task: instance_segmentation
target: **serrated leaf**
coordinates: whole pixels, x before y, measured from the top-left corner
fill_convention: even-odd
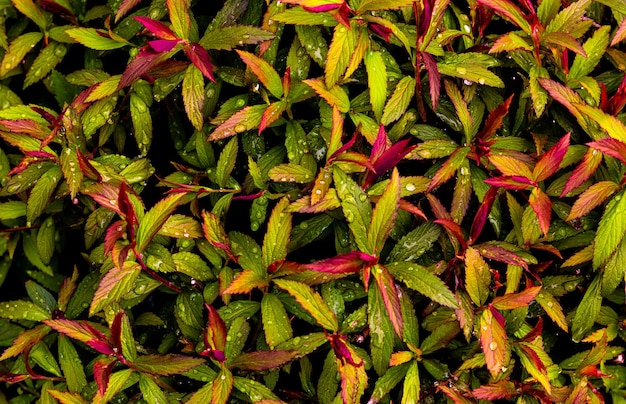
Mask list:
[[[338,195],[341,201],[341,206],[348,225],[354,237],[359,250],[371,255],[373,252],[373,248],[369,243],[367,236],[368,232],[368,227],[371,222],[372,214],[372,210],[370,202],[364,191],[349,177],[344,172],[339,169],[333,169],[334,181]]]
[[[482,350],[485,355],[485,360],[488,368],[493,377],[502,371],[503,367],[507,366],[510,359],[510,350],[509,350],[506,332],[504,328],[497,319],[496,320],[490,309],[485,309],[480,318],[480,338]]]
[[[528,306],[535,298],[540,291],[542,286],[532,286],[534,287],[529,287],[523,291],[518,293],[512,293],[506,294],[502,296],[498,296],[494,298],[492,303],[493,307],[499,310],[513,310],[522,307]]]
[[[552,147],[545,153],[541,157],[534,167],[532,174],[532,178],[537,182],[543,181],[557,172],[569,146],[570,137],[569,133],[564,136]]]
[[[563,330],[568,333],[568,327],[566,319],[561,305],[559,302],[551,293],[543,291],[538,294],[535,299],[541,306],[549,317]]]
[[[115,395],[121,391],[126,383],[133,373],[132,369],[124,369],[111,374],[107,384],[105,387],[106,391],[99,390],[95,396],[92,402],[97,403],[106,403],[110,401]]]
[[[270,293],[265,293],[261,302],[261,311],[264,331],[266,341],[270,349],[274,349],[278,345],[292,338],[293,334],[292,328],[285,309],[283,305],[275,295]]]
[[[153,125],[149,107],[143,99],[137,93],[133,92],[130,96],[130,108],[135,138],[141,154],[146,155],[152,142],[153,132]]]
[[[542,347],[535,343],[522,342],[515,346],[515,350],[519,357],[522,364],[529,374],[533,376],[542,386],[548,393],[551,393],[551,386],[546,366],[540,358],[547,356]]]
[[[289,202],[287,198],[282,198],[277,204],[273,210],[267,225],[267,231],[264,238],[262,249],[262,259],[263,267],[267,268],[272,264],[286,258],[288,244],[292,226],[290,213],[286,212]]]
[[[181,355],[171,354],[158,355],[156,354],[138,356],[132,363],[132,367],[138,371],[155,375],[166,376],[183,373],[191,369],[204,363],[205,359]]]
[[[413,97],[415,90],[415,81],[414,77],[404,76],[398,83],[384,108],[382,117],[381,118],[381,123],[386,126],[400,118],[403,115],[413,99]]]
[[[608,204],[600,222],[596,233],[593,262],[593,267],[596,269],[602,266],[615,252],[620,244],[626,233],[626,218],[623,213],[626,209],[626,199],[624,196],[624,190],[614,197]]]
[[[344,73],[349,64],[356,47],[356,37],[357,27],[351,25],[350,29],[339,23],[334,30],[333,37],[328,52],[325,67],[325,85],[328,89],[334,87],[338,80]]]
[[[324,84],[321,79],[308,79],[302,81],[314,89],[316,93],[320,96],[332,107],[336,107],[341,112],[348,112],[350,108],[350,101],[348,96],[342,86],[334,85],[329,87]]]
[[[541,230],[544,235],[548,233],[550,227],[551,219],[552,206],[551,201],[548,195],[539,188],[533,188],[529,197],[529,202],[532,208],[537,216],[538,222]]]
[[[173,214],[167,220],[159,230],[158,234],[169,237],[178,238],[188,238],[193,239],[202,237],[203,234],[201,225],[194,219],[185,215]]]
[[[599,181],[591,186],[580,195],[573,205],[566,219],[567,221],[574,220],[583,216],[601,204],[613,194],[619,190],[619,186],[611,181]]]
[[[4,56],[0,65],[0,79],[5,77],[8,73],[18,66],[23,60],[27,53],[31,51],[34,47],[43,37],[43,33],[39,32],[28,32],[17,37],[11,41],[9,48],[4,55]]]
[[[69,339],[62,335],[58,336],[58,345],[59,363],[63,372],[69,391],[73,393],[79,393],[87,384],[86,378],[81,360],[75,348]]]
[[[280,99],[283,95],[283,91],[282,80],[274,68],[265,60],[251,53],[239,50],[237,52],[247,66],[251,69],[254,74],[269,91],[275,97]]]
[[[44,48],[33,62],[25,77],[23,88],[26,88],[44,78],[61,62],[67,51],[66,45],[52,41]]]
[[[417,291],[429,298],[445,306],[453,308],[457,308],[458,304],[454,295],[441,279],[436,276],[420,265],[408,262],[397,262],[386,265],[392,274],[406,284],[409,288]]]
[[[591,73],[603,56],[609,44],[610,26],[602,26],[594,32],[592,37],[587,40],[583,46],[586,55],[576,55],[576,56],[567,76],[569,80],[581,78]]]
[[[192,23],[189,10],[191,6],[191,0],[166,0],[167,9],[168,11],[170,20],[172,24],[172,28],[178,37],[187,40],[193,40],[190,36],[192,29]]]
[[[141,271],[141,267],[137,264],[133,262],[125,262],[121,268],[116,266],[109,270],[101,280],[95,293],[89,309],[90,315],[93,315],[102,309],[107,305],[113,302],[119,302],[123,295],[132,290],[135,282]]]
[[[172,194],[162,199],[158,202],[144,215],[139,224],[136,234],[136,251],[139,253],[143,252],[148,245],[159,230],[171,215],[176,208],[187,194],[181,193],[179,194]]]
[[[362,13],[366,11],[389,10],[396,10],[405,7],[410,6],[415,0],[363,0],[359,5],[357,9],[357,13]]]
[[[26,203],[19,201],[9,201],[7,202],[0,203],[0,220],[9,220],[16,219],[21,217],[26,216],[26,210],[27,206]]]
[[[404,379],[407,372],[414,362],[409,363],[403,363],[389,368],[381,377],[377,378],[374,387],[373,392],[368,404],[373,404],[378,403],[382,399],[388,396],[390,392],[398,383]]]
[[[591,329],[600,310],[602,301],[601,290],[601,276],[597,275],[589,285],[580,303],[577,307],[572,324],[571,332],[573,341],[577,342],[583,339]]]
[[[201,131],[204,124],[203,110],[205,102],[204,79],[202,73],[194,64],[190,64],[186,69],[182,85],[182,92],[184,105],[186,113],[190,121],[196,130]]]
[[[428,192],[439,187],[439,186],[448,181],[461,166],[465,160],[466,157],[470,151],[470,147],[458,147],[444,163],[435,174],[432,179],[427,190]]]
[[[377,264],[371,267],[371,272],[378,286],[381,297],[386,309],[386,313],[392,324],[395,332],[401,338],[403,334],[403,318],[397,289],[393,278],[386,267]]]
[[[368,229],[368,244],[374,249],[374,253],[380,254],[384,246],[385,242],[395,223],[400,197],[400,177],[396,168],[394,168],[391,178],[381,197],[378,201],[372,215],[372,219]]]
[[[491,281],[491,273],[488,264],[485,262],[476,249],[469,247],[466,251],[464,260],[465,264],[465,287],[470,297],[475,304],[480,307],[485,303],[490,293],[489,288]]]
[[[30,349],[45,337],[50,331],[50,327],[43,325],[38,325],[33,328],[23,331],[15,338],[10,346],[6,348],[0,357],[0,361],[17,356],[26,350]],[[5,304],[1,305],[6,309]]]
[[[420,225],[400,239],[389,254],[386,262],[409,261],[414,261],[427,251],[438,238],[441,233],[439,226],[429,222]]]
[[[307,168],[298,164],[292,163],[288,163],[284,164],[280,164],[273,167],[268,171],[268,175],[271,180],[278,182],[301,183],[310,183],[314,178],[314,173]]]
[[[357,365],[337,359],[337,366],[339,373],[341,376],[341,394],[342,402],[348,404],[356,404],[361,402],[360,400],[364,393],[367,386],[367,380],[368,380],[365,368],[362,364]]]
[[[54,220],[55,220],[53,216],[48,216],[42,223],[41,227],[37,232],[36,242],[37,250],[42,261],[45,265],[49,265],[54,255],[56,243],[56,232]]]
[[[479,0],[477,1],[488,8],[494,9],[497,14],[521,28],[526,34],[531,35],[531,28],[530,23],[518,7],[513,3],[507,0]]]
[[[508,380],[499,380],[499,381],[483,385],[479,387],[472,390],[472,394],[475,398],[485,400],[492,400],[503,399],[513,397],[518,394],[517,389],[514,383]]]
[[[437,63],[437,67],[441,75],[453,77],[479,84],[499,88],[504,88],[505,86],[504,82],[495,74],[482,64],[477,63],[473,63],[469,60],[459,61],[453,60]],[[471,55],[467,52],[465,57],[471,57]]]
[[[336,332],[339,327],[338,320],[321,296],[307,285],[294,281],[282,279],[275,279],[274,282],[278,287],[285,290],[294,297],[299,304],[310,314],[314,317],[318,324],[330,331]]]
[[[197,280],[204,281],[214,279],[214,276],[209,266],[199,255],[186,251],[181,251],[171,255],[177,271],[185,274]]]
[[[30,223],[34,222],[43,212],[50,201],[52,195],[56,189],[57,185],[63,174],[60,166],[55,165],[43,174],[32,189],[27,202],[26,213],[27,221]]]
[[[128,45],[128,42],[120,42],[109,37],[105,31],[100,31],[93,28],[88,28],[81,27],[77,28],[71,28],[65,31],[66,34],[79,43],[91,49],[104,51],[105,50],[112,50],[121,48]]]
[[[45,30],[49,24],[48,19],[45,12],[39,7],[31,0],[14,0],[12,3],[19,11],[33,21],[37,26],[43,30]]]
[[[237,26],[223,27],[207,32],[198,43],[206,49],[225,50],[233,49],[238,46],[254,44],[273,39],[275,35],[271,32],[252,26],[239,25]],[[272,17],[274,21],[278,21],[276,14]]]
[[[258,105],[248,106],[230,116],[227,120],[220,124],[209,136],[208,141],[215,141],[229,137],[251,130],[258,128],[267,105],[260,104]]]
[[[168,401],[166,396],[157,383],[148,375],[144,373],[140,373],[139,384],[139,388],[144,400],[146,400],[148,404],[160,404],[165,403]]]
[[[20,300],[16,300],[12,301],[8,301],[0,303],[0,318],[6,318],[10,320],[27,320],[39,322],[40,321],[49,319],[51,316],[50,312],[31,302]]]
[[[228,142],[224,147],[221,153],[217,163],[216,172],[216,181],[221,188],[226,187],[232,171],[235,165],[238,151],[238,139],[235,137]]]
[[[247,370],[259,371],[276,368],[294,359],[298,353],[297,351],[292,351],[274,350],[272,351],[254,351],[256,352],[243,353],[228,362],[229,367]]]

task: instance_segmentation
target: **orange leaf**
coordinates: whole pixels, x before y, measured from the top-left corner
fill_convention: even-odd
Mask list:
[[[519,293],[511,293],[496,297],[492,302],[493,307],[499,310],[511,310],[522,307],[527,306],[537,295],[541,289],[541,286],[534,286],[527,289]]]
[[[508,363],[510,359],[510,354],[506,332],[503,326],[499,321],[494,321],[494,316],[491,309],[483,310],[480,320],[480,325],[481,329],[480,334],[481,345],[484,353],[487,366],[494,378]]]

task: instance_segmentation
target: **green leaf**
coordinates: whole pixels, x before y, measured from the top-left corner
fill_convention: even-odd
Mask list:
[[[370,399],[369,403],[377,403],[389,395],[390,391],[401,381],[404,380],[408,370],[415,361],[408,363],[404,363],[390,368],[380,377],[376,380],[371,398]],[[416,399],[415,403],[418,403]]]
[[[58,348],[59,362],[69,391],[73,393],[80,393],[87,384],[82,362],[75,348],[71,342],[66,336],[61,334],[58,338]]]
[[[557,299],[550,293],[545,291],[542,291],[536,296],[535,300],[539,303],[546,313],[560,328],[566,332],[568,332],[568,327],[566,319],[561,305]]]
[[[235,166],[238,149],[238,139],[235,137],[228,142],[224,147],[221,153],[217,163],[216,172],[216,181],[218,185],[222,188],[226,187],[230,177],[232,171]]]
[[[222,368],[212,383],[212,391],[211,404],[226,404],[231,393],[233,385],[233,376],[231,372],[226,368]]]
[[[418,365],[418,361],[413,361],[410,366],[407,372],[404,380],[403,391],[403,401],[409,403],[413,402],[415,403],[419,402],[420,392],[420,381]]]
[[[10,201],[6,202],[0,203],[0,221],[16,219],[27,215],[26,214],[27,204],[23,202],[19,201]]]
[[[480,255],[478,251],[469,246],[465,253],[465,287],[470,297],[475,304],[480,307],[485,303],[490,293],[491,274],[489,266]]]
[[[293,7],[285,10],[271,17],[275,21],[298,26],[322,26],[333,27],[337,25],[337,21],[327,12],[318,12],[312,13],[300,7]]]
[[[370,339],[370,350],[373,366],[377,374],[381,376],[387,372],[393,350],[393,343],[394,328],[390,320],[377,283],[373,283],[369,286],[367,307],[368,313],[368,320]]]
[[[190,64],[186,69],[182,85],[182,92],[184,105],[186,113],[190,121],[196,130],[201,131],[204,124],[203,110],[205,102],[204,77],[202,73],[194,64]]]
[[[39,32],[29,32],[19,36],[11,41],[8,51],[5,53],[0,66],[0,79],[2,79],[22,62],[27,53],[31,51],[34,47],[43,37],[43,33]]]
[[[136,250],[138,253],[142,253],[157,233],[186,195],[187,194],[182,193],[170,195],[162,199],[149,210],[141,220],[138,227],[136,235]]]
[[[420,265],[408,262],[397,262],[386,265],[393,275],[404,282],[410,288],[419,292],[425,296],[445,306],[453,308],[459,308],[454,295],[441,279],[436,276]]]
[[[167,220],[159,230],[158,234],[169,237],[178,238],[188,238],[193,239],[202,237],[202,226],[194,219],[185,215],[173,214]]]
[[[31,280],[26,282],[26,291],[31,300],[37,305],[48,312],[48,313],[52,313],[57,307],[57,303],[55,297],[46,289],[35,282]]]
[[[55,68],[57,64],[61,62],[67,51],[66,45],[52,41],[44,48],[33,62],[25,77],[23,88],[26,88],[44,78]]]
[[[258,128],[263,114],[267,107],[264,103],[258,105],[248,106],[230,116],[227,120],[220,124],[209,136],[209,141],[215,141],[236,135],[246,131]]]
[[[93,402],[106,403],[110,401],[117,394],[122,390],[126,383],[130,378],[133,374],[133,369],[124,369],[111,374],[105,393],[101,395],[100,390],[93,399]]]
[[[338,330],[339,326],[337,319],[321,296],[307,285],[294,281],[282,279],[275,279],[274,282],[278,287],[285,290],[294,297],[299,304],[310,314],[314,317],[318,324],[328,330],[335,332]]]
[[[348,95],[345,91],[344,88],[338,85],[326,86],[321,79],[308,79],[303,81],[305,83],[315,90],[316,93],[320,96],[332,107],[336,107],[341,112],[348,112],[350,109],[350,101]]]
[[[371,222],[368,229],[368,243],[373,249],[375,254],[380,254],[384,246],[385,242],[395,223],[400,197],[400,178],[397,168],[394,168],[391,178],[381,197],[379,199],[373,212]]]
[[[89,402],[83,398],[80,394],[71,392],[52,390],[47,390],[48,393],[62,404],[88,404]]]
[[[261,312],[266,341],[270,349],[275,349],[277,345],[290,339],[293,337],[293,331],[285,309],[280,300],[273,293],[265,293],[261,302]]]
[[[139,384],[139,388],[144,400],[149,404],[158,404],[167,403],[168,401],[166,396],[157,383],[148,375],[144,373],[140,373]]]
[[[151,145],[153,133],[153,126],[152,119],[149,108],[144,99],[135,92],[130,94],[130,108],[135,138],[140,151],[142,155],[146,155]]]
[[[310,57],[319,65],[323,67],[326,61],[328,52],[328,45],[321,31],[320,27],[316,26],[312,26],[296,25],[295,28],[296,32],[301,43]],[[331,20],[335,19],[328,19]]]
[[[274,33],[252,26],[245,26],[241,25],[237,26],[224,27],[207,32],[198,43],[203,47],[207,49],[224,50],[229,50],[245,44],[249,45],[273,39]],[[274,21],[277,21],[276,16],[273,16]]]
[[[28,320],[37,322],[51,318],[51,314],[46,310],[31,302],[20,300],[15,300],[13,301],[8,301],[0,303],[0,318],[6,318],[10,320]]]
[[[33,21],[40,29],[45,30],[49,24],[49,20],[44,11],[33,2],[33,0],[14,0],[13,5],[23,14]]]
[[[247,235],[237,232],[230,232],[229,237],[234,255],[238,256],[238,263],[243,269],[252,271],[261,276],[266,276],[266,267],[262,267],[262,256],[261,249],[254,239]]]
[[[572,339],[576,342],[580,341],[588,334],[591,329],[600,310],[602,301],[601,290],[601,275],[596,275],[596,276],[589,285],[580,303],[577,307],[572,324]]]
[[[404,76],[398,83],[384,108],[383,114],[381,118],[381,123],[386,126],[400,118],[405,112],[408,107],[413,100],[413,96],[415,91],[415,78],[408,76]]]
[[[109,38],[107,31],[98,30],[91,28],[85,28],[82,27],[78,28],[71,28],[65,31],[66,34],[79,43],[89,48],[102,51],[118,49],[129,44],[126,42],[122,42]]]
[[[12,345],[5,349],[0,357],[0,361],[4,361],[5,359],[14,357],[31,348],[45,337],[50,331],[50,327],[43,325],[38,325],[33,328],[22,332],[14,339]]]
[[[344,73],[349,64],[356,47],[356,38],[355,36],[357,31],[356,27],[351,25],[350,30],[341,24],[338,24],[334,30],[333,37],[327,55],[325,67],[325,84],[328,89],[334,87],[338,80]]]
[[[387,69],[381,53],[377,51],[368,50],[365,55],[364,61],[368,75],[368,86],[370,99],[370,103],[377,121],[381,121],[383,109],[387,95]]]
[[[169,17],[172,24],[172,28],[173,30],[179,38],[187,40],[195,40],[190,37],[192,29],[192,23],[190,15],[191,0],[166,0],[167,9],[169,13]]]
[[[285,164],[280,164],[271,168],[268,173],[269,178],[273,181],[279,182],[302,183],[310,183],[314,178],[314,174],[307,168],[295,163],[287,163]]]
[[[131,262],[125,262],[122,268],[115,267],[109,270],[101,280],[95,293],[89,309],[90,317],[98,312],[107,305],[113,302],[119,302],[123,295],[130,291],[134,288],[134,283],[141,272],[141,268],[137,263]]]
[[[171,255],[177,271],[185,274],[197,280],[204,281],[214,279],[214,276],[210,268],[200,256],[194,253],[186,251],[181,251]]]
[[[288,198],[282,198],[278,203],[273,210],[267,225],[267,231],[264,238],[262,250],[262,259],[263,267],[267,268],[272,264],[286,258],[288,244],[292,226],[291,219],[291,214],[285,211],[289,204]]]
[[[253,54],[248,52],[237,50],[238,54],[259,80],[270,92],[275,97],[280,99],[283,95],[283,91],[282,80],[276,71],[268,62],[261,58],[260,58]]]
[[[504,82],[495,74],[488,70],[488,67],[497,65],[492,58],[486,60],[485,55],[476,53],[469,52],[461,54],[455,54],[438,63],[437,66],[441,75],[459,78],[463,80],[466,80],[484,85],[500,88],[504,88]]]
[[[609,44],[610,26],[602,26],[594,32],[593,36],[585,42],[583,46],[586,54],[586,56],[577,54],[567,76],[569,80],[581,78],[591,73],[604,55]]]
[[[265,385],[261,383],[246,377],[240,377],[234,376],[234,387],[250,398],[253,401],[257,401],[265,399],[270,400],[274,400],[279,401],[279,398],[269,389]]]
[[[359,250],[371,255],[373,252],[373,247],[371,246],[367,237],[368,229],[372,216],[372,210],[370,202],[367,196],[360,186],[340,169],[336,168],[333,170],[334,180],[338,195],[341,200],[341,206],[348,225],[354,237]]]
[[[139,355],[136,360],[132,361],[132,367],[138,371],[155,375],[166,376],[177,374],[181,374],[191,369],[204,363],[205,359],[181,355],[171,354],[157,355],[159,354]]]
[[[593,267],[596,269],[604,265],[615,252],[624,238],[626,231],[626,217],[622,214],[626,209],[626,202],[625,191],[623,191],[614,196],[612,200],[608,203],[597,230],[594,245]]]
[[[50,201],[50,199],[55,190],[57,185],[63,174],[60,166],[55,165],[43,174],[32,189],[27,202],[26,213],[27,221],[30,223],[34,222],[43,212]],[[78,171],[77,162],[74,162],[74,169]],[[66,159],[62,159],[62,161],[66,161]]]

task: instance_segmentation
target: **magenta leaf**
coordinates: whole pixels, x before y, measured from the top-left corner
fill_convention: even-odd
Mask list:
[[[569,133],[564,136],[551,148],[547,152],[543,154],[533,170],[533,176],[535,181],[538,182],[545,180],[554,174],[558,169],[567,151],[569,145],[570,135]]]
[[[117,359],[112,357],[105,357],[97,360],[94,365],[94,378],[98,386],[99,393],[102,397],[104,395],[107,389],[109,381],[110,376],[112,372],[114,366],[117,362]]]
[[[149,46],[155,51],[158,52],[167,52],[173,49],[180,41],[176,39],[177,40],[164,39],[160,39],[158,40],[148,41]]]
[[[488,215],[491,210],[497,194],[497,188],[492,186],[489,189],[485,195],[481,204],[475,216],[471,226],[470,233],[468,241],[469,244],[473,244],[478,237],[482,231],[486,222]]]
[[[313,271],[337,274],[348,273],[355,273],[360,271],[364,266],[376,263],[377,257],[358,251],[353,251],[348,253],[339,255],[335,257],[330,258],[304,265],[305,268]]]
[[[623,142],[614,138],[604,138],[593,142],[587,143],[587,145],[606,154],[619,160],[626,165],[626,143]]]
[[[176,40],[178,39],[175,34],[168,26],[161,22],[147,17],[135,16],[134,19],[142,24],[147,29],[160,39],[171,40]]]
[[[208,52],[201,45],[193,43],[185,46],[184,51],[194,65],[201,71],[204,76],[210,80],[215,82],[212,66],[210,61]]]

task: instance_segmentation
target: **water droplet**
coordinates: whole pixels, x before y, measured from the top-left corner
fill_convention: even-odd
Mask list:
[[[467,72],[466,68],[462,67],[457,67],[456,69],[457,73],[461,75],[465,75]]]
[[[406,185],[405,188],[407,191],[411,192],[415,191],[416,188],[414,184],[410,183]]]
[[[246,125],[242,124],[237,124],[234,129],[236,133],[241,133],[245,131],[246,131],[247,128]]]
[[[497,343],[492,341],[489,345],[490,350],[496,350],[498,348],[498,344]]]

